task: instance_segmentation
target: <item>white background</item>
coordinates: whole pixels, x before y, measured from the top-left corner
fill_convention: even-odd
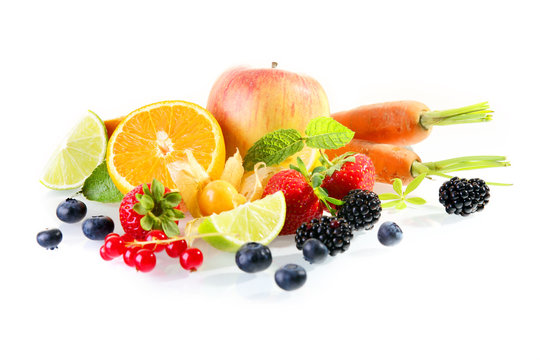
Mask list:
[[[536,214],[538,210],[538,159],[537,140],[539,97],[538,12],[531,1],[350,1],[265,1],[226,1],[218,2],[19,1],[0,4],[0,91],[2,135],[2,255],[0,259],[0,358],[5,359],[150,359],[268,358],[459,359],[540,359],[540,297],[539,293],[540,251]],[[199,244],[207,256],[203,269],[190,275],[160,254],[155,272],[141,275],[117,261],[103,262],[98,255],[99,243],[83,238],[79,225],[61,224],[55,217],[55,206],[71,192],[60,193],[44,189],[37,180],[44,163],[65,133],[90,108],[105,119],[123,115],[143,105],[161,100],[182,99],[205,105],[210,87],[223,70],[235,65],[269,66],[275,60],[280,68],[308,74],[319,80],[328,94],[333,112],[379,101],[410,99],[422,101],[433,109],[451,108],[488,100],[496,113],[492,123],[438,128],[415,149],[426,162],[462,155],[508,155],[513,167],[466,174],[494,181],[515,183],[512,187],[492,187],[492,200],[484,212],[467,218],[446,215],[436,199],[440,180],[423,184],[416,193],[429,201],[427,206],[384,212],[383,219],[399,222],[405,234],[401,245],[388,249],[377,243],[375,230],[357,235],[349,251],[319,266],[308,266],[287,237],[273,243],[274,264],[270,270],[256,275],[242,274],[234,265],[233,257]],[[288,294],[273,284],[273,270],[289,261],[307,265],[308,281],[302,289]],[[60,226],[65,237],[58,251],[45,251],[35,243],[35,234],[44,228]],[[88,202],[89,215],[106,214],[117,218],[117,208]],[[378,192],[389,188],[377,185]]]

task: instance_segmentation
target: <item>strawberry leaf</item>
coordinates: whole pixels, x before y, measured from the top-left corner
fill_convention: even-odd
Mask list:
[[[141,203],[136,203],[135,205],[134,203],[133,209],[137,214],[141,215],[145,215],[150,211],[144,207]]]
[[[154,201],[150,195],[147,195],[145,194],[141,196],[141,199],[140,199],[138,204],[140,204],[146,209],[151,210],[154,206],[155,205]]]
[[[153,179],[151,186],[152,188],[151,190],[153,195],[155,198],[160,199],[163,197],[165,190],[164,186],[161,182],[156,179]]]
[[[164,203],[173,208],[179,205],[182,199],[182,198],[179,192],[170,192],[166,194],[165,195],[163,201]]]
[[[154,222],[150,215],[145,215],[142,219],[141,217],[140,223],[142,228],[147,231],[152,230],[154,223]]]
[[[173,221],[168,219],[163,221],[162,222],[162,226],[163,230],[168,237],[172,237],[180,235],[180,231],[177,224]]]

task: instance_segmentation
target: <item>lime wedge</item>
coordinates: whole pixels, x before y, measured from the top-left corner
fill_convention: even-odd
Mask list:
[[[107,133],[106,128],[102,120],[94,113],[89,111],[87,115],[76,125],[66,137],[62,144],[57,148],[49,160],[45,168],[40,182],[47,187],[56,190],[73,189],[82,186],[84,181],[100,163],[102,163],[105,157],[107,145]]]
[[[219,250],[234,252],[245,243],[250,242],[257,242],[266,245],[276,238],[280,232],[284,224],[286,213],[286,205],[283,193],[280,191],[259,200],[241,205],[232,210],[209,216],[202,222],[198,229],[199,234],[208,234],[219,233],[219,235],[204,237],[207,242]]]

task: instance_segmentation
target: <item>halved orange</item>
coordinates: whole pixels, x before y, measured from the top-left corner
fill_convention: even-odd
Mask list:
[[[164,101],[145,106],[132,112],[121,121],[110,138],[107,150],[107,164],[110,176],[115,184],[121,192],[126,193],[141,183],[149,183],[155,178],[171,189],[177,188],[167,170],[167,164],[185,159],[185,150],[191,150],[196,160],[204,167],[211,177],[218,178],[223,170],[225,159],[225,147],[221,128],[213,116],[203,108],[198,105],[184,101]]]

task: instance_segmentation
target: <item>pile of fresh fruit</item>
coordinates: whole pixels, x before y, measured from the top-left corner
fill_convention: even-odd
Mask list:
[[[78,189],[87,200],[119,204],[119,218],[123,234],[115,233],[114,220],[105,216],[91,216],[82,223],[82,232],[88,239],[104,241],[99,253],[106,262],[121,257],[125,264],[141,272],[149,272],[157,266],[155,253],[165,250],[168,256],[178,259],[182,268],[195,272],[203,263],[203,253],[192,245],[196,239],[203,239],[217,249],[235,253],[236,264],[242,271],[253,273],[265,270],[272,264],[272,254],[268,246],[277,236],[294,234],[294,243],[308,263],[322,263],[327,257],[346,252],[357,231],[373,229],[385,208],[404,209],[408,204],[422,205],[426,200],[408,195],[427,177],[437,176],[452,178],[440,187],[439,199],[447,213],[465,216],[484,209],[490,198],[489,184],[479,179],[460,179],[447,174],[458,171],[511,165],[501,156],[468,156],[433,162],[423,162],[408,146],[427,138],[433,126],[491,121],[492,112],[486,102],[446,111],[432,111],[419,102],[403,101],[364,106],[331,115],[325,92],[317,81],[309,77],[277,69],[275,62],[270,69],[237,68],[225,72],[212,87],[206,108],[184,101],[165,101],[144,106],[122,117],[104,122],[92,111],[75,126],[47,164],[40,182],[53,190]],[[298,289],[306,282],[306,270],[298,264],[288,264],[276,270],[275,283],[284,290]],[[86,203],[69,197],[56,208],[57,218],[66,223],[78,223],[87,215]],[[377,236],[382,245],[396,245],[402,238],[402,229],[394,222],[385,222],[379,228]],[[38,233],[37,242],[46,249],[55,249],[63,239],[60,229],[47,229]],[[376,181],[393,184],[394,193],[376,194],[373,190]],[[178,223],[186,214],[192,218],[181,230]]]

